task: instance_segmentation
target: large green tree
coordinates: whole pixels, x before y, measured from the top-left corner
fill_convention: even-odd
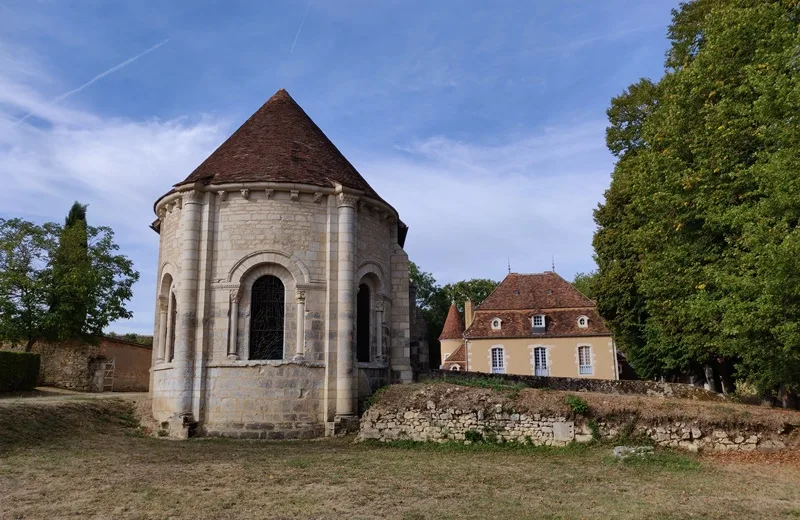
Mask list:
[[[18,219],[0,220],[0,340],[17,344],[23,343],[27,351],[39,339],[65,339],[75,337],[91,338],[100,334],[113,320],[131,318],[132,314],[125,306],[132,296],[132,287],[139,277],[130,260],[117,252],[119,247],[114,241],[113,231],[107,227],[95,227],[85,224],[85,206],[75,205],[63,227],[51,222],[41,226]]]
[[[681,4],[673,13],[665,75],[656,83],[643,79],[612,100],[609,116],[608,147],[619,158],[605,201],[594,214],[598,227],[594,242],[600,272],[596,287],[599,310],[616,334],[617,341],[641,375],[653,377],[688,374],[707,381],[714,389],[733,391],[735,379],[751,382],[763,394],[792,396],[800,384],[800,179],[800,129],[797,116],[800,99],[799,35],[800,8],[797,0],[697,0]]]

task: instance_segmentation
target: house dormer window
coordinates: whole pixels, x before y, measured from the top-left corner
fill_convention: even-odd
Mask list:
[[[588,317],[586,316],[579,316],[577,320],[578,327],[581,328],[587,328],[588,326]]]
[[[534,329],[544,329],[545,327],[545,315],[541,314],[539,315],[534,315],[532,319],[532,325]]]
[[[494,318],[491,322],[491,326],[492,330],[499,330],[501,329],[502,321],[500,318]]]

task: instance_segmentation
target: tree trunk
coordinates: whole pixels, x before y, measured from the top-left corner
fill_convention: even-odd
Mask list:
[[[710,391],[717,393],[720,391],[720,386],[717,380],[717,375],[716,375],[713,367],[707,364],[704,368],[705,379]]]
[[[798,400],[797,393],[792,389],[787,388],[782,385],[778,392],[778,400],[780,404],[783,408],[787,408],[796,409],[798,406]]]
[[[719,358],[715,373],[716,371],[719,375],[719,379],[721,384],[721,390],[726,395],[734,394],[736,390],[735,382],[733,378],[733,365],[732,361],[721,358]]]

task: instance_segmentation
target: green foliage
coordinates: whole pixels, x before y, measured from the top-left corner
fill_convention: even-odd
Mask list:
[[[584,416],[588,415],[589,411],[589,406],[587,402],[582,398],[577,396],[571,395],[566,395],[565,402],[574,414]]]
[[[476,430],[472,429],[465,432],[465,440],[475,443],[480,443],[484,441],[484,438],[482,433]]]
[[[473,303],[473,308],[481,303],[497,287],[498,282],[487,279],[474,279],[461,281],[443,286],[439,286],[432,274],[423,271],[413,262],[409,262],[410,281],[414,284],[416,291],[416,302],[428,326],[428,338],[432,355],[439,355],[438,338],[443,328],[446,317],[452,302],[456,302],[460,312],[464,312],[464,302],[469,298]]]
[[[591,419],[587,424],[587,425],[591,432],[592,440],[596,442],[601,440],[602,437],[598,423],[595,419]]]
[[[0,392],[7,392],[23,390],[33,390],[36,385],[40,368],[40,358],[39,354],[28,353],[12,351],[0,351]]]
[[[67,218],[65,227],[50,222],[40,226],[20,219],[0,220],[0,340],[24,344],[28,351],[36,340],[46,337],[62,339],[78,336],[88,337],[100,334],[111,321],[131,317],[132,313],[125,308],[125,303],[132,297],[132,286],[139,277],[130,260],[116,252],[120,248],[113,241],[114,234],[110,228],[87,226],[85,218],[85,206],[76,203]]]
[[[800,120],[795,116],[800,98],[800,70],[797,65],[799,3],[788,0],[696,0],[683,3],[673,13],[665,76],[656,83],[642,79],[610,102],[608,147],[619,159],[603,204],[594,212],[598,228],[594,241],[599,276],[594,286],[599,310],[614,333],[617,343],[640,375],[653,378],[682,374],[706,377],[713,388],[719,379],[725,391],[733,391],[733,377],[750,383],[762,394],[775,394],[780,387],[793,394],[800,385],[800,180]]]
[[[587,273],[580,272],[576,274],[573,280],[572,285],[590,299],[595,299],[595,285],[598,279],[598,274],[595,270]]]
[[[48,246],[53,238],[45,228],[20,219],[0,220],[0,339],[16,344],[22,343],[28,351],[45,327],[49,281],[49,254]]]

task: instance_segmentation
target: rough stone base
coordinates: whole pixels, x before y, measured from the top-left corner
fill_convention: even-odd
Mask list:
[[[336,417],[334,421],[327,423],[326,432],[326,436],[343,436],[352,433],[356,433],[359,431],[360,423],[358,416],[347,416],[345,417]]]
[[[233,423],[215,424],[213,423],[201,426],[201,435],[209,437],[221,437],[228,438],[274,440],[297,439],[307,439],[321,437],[324,432],[324,423],[253,423],[249,424]]]

